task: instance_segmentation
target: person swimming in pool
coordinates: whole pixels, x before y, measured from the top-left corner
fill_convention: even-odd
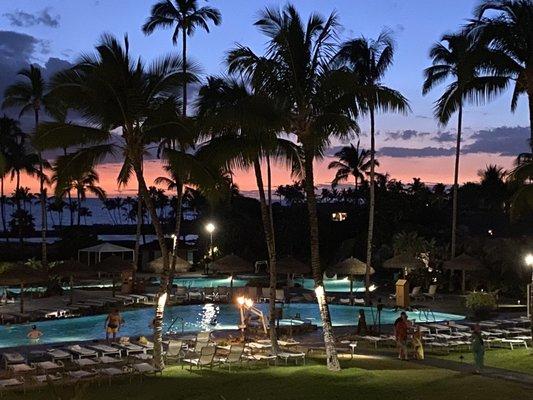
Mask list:
[[[39,330],[38,330],[36,325],[33,325],[29,333],[28,331],[27,338],[32,342],[38,342],[39,340],[43,335],[43,333]]]
[[[109,340],[109,335],[112,334],[112,340],[115,340],[118,332],[120,328],[124,321],[119,312],[118,309],[115,309],[109,313],[105,321],[106,331],[106,340]]]

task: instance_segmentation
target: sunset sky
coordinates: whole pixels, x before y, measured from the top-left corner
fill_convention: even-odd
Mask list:
[[[326,15],[335,9],[343,26],[342,39],[357,36],[376,37],[383,27],[393,29],[397,45],[395,62],[385,79],[384,83],[402,92],[410,101],[412,112],[407,115],[384,115],[377,118],[377,145],[381,172],[387,172],[394,178],[407,182],[416,176],[429,183],[451,183],[456,119],[452,118],[448,127],[439,127],[432,115],[432,104],[441,92],[442,86],[423,98],[421,91],[423,69],[429,65],[428,49],[444,33],[456,30],[469,19],[476,0],[408,0],[340,1],[302,0],[293,2],[304,16],[313,10]],[[0,0],[0,93],[15,80],[15,72],[29,63],[37,63],[43,67],[47,76],[74,63],[81,52],[91,52],[101,33],[108,32],[118,36],[129,35],[132,52],[149,61],[162,54],[181,51],[180,47],[172,47],[170,31],[159,31],[146,38],[139,29],[149,13],[153,1],[113,0],[22,0],[14,1]],[[527,151],[528,117],[526,100],[522,98],[515,114],[509,112],[510,92],[485,106],[467,106],[464,114],[465,138],[463,143],[464,153],[461,163],[461,182],[477,180],[477,171],[489,164],[497,164],[510,168],[517,153]],[[213,27],[210,34],[198,30],[189,41],[189,56],[202,66],[204,75],[224,73],[224,53],[238,42],[250,46],[260,53],[264,49],[265,39],[252,25],[260,9],[268,5],[281,5],[285,2],[238,0],[210,0],[209,5],[220,9],[223,21],[221,26]],[[109,193],[118,193],[115,181],[118,164],[108,163],[100,167],[101,183]],[[335,173],[324,167],[330,159],[317,163],[316,184],[328,184]],[[253,174],[238,172],[236,180],[242,191],[254,190]],[[149,161],[146,169],[148,183],[161,174],[158,161]],[[276,185],[291,182],[288,172],[276,168],[274,181]],[[362,147],[368,147],[368,121],[362,118],[359,122],[363,132],[360,137]],[[26,179],[23,183],[37,191],[37,183]],[[343,143],[334,143],[330,155]],[[131,194],[131,190],[124,188],[123,194]],[[11,110],[10,115],[19,114]],[[207,3],[199,0],[200,5]]]

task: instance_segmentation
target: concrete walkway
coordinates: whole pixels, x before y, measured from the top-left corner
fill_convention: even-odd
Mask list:
[[[491,367],[485,367],[480,373],[481,376],[511,381],[529,386],[533,388],[533,375],[509,370]],[[439,368],[452,370],[463,373],[474,373],[474,368],[472,364],[462,363],[455,361],[429,357],[422,361],[413,361],[413,362]]]

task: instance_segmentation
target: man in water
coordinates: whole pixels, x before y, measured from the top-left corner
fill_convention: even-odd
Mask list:
[[[40,337],[43,336],[43,333],[37,329],[36,325],[33,325],[29,333],[28,331],[27,337],[31,342],[35,342],[39,341]]]
[[[106,340],[109,340],[109,335],[111,334],[114,341],[120,328],[124,321],[119,313],[118,309],[115,309],[109,313],[105,321],[106,331]]]

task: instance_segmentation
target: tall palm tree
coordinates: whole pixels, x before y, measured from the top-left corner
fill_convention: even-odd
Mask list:
[[[162,0],[152,6],[151,13],[142,28],[143,32],[148,35],[152,34],[157,28],[174,28],[172,39],[173,44],[177,44],[178,39],[181,34],[182,42],[183,76],[186,76],[187,66],[187,37],[192,36],[198,27],[202,28],[209,33],[209,20],[216,25],[220,25],[221,21],[221,16],[219,10],[215,8],[206,6],[202,7],[198,7],[197,0],[166,0]],[[182,115],[187,116],[187,80],[183,80],[183,108]]]
[[[293,165],[298,165],[299,153],[298,146],[291,141],[277,137],[283,125],[279,119],[281,114],[275,103],[265,95],[255,91],[246,81],[231,79],[209,78],[207,84],[200,89],[200,95],[198,103],[199,115],[205,129],[211,133],[212,139],[199,151],[203,156],[225,166],[228,170],[253,168],[259,195],[262,222],[269,259],[270,289],[270,336],[274,353],[278,352],[277,337],[275,323],[275,297],[277,282],[277,261],[274,224],[271,205],[271,160],[283,161],[291,166],[293,171],[300,171]],[[265,190],[262,167],[264,161],[267,165],[267,181]]]
[[[134,59],[130,54],[128,37],[123,44],[113,36],[104,35],[97,46],[95,55],[84,55],[75,66],[56,75],[52,81],[52,93],[63,101],[67,108],[81,113],[84,124],[72,124],[60,122],[41,123],[35,142],[41,148],[60,148],[78,146],[78,150],[60,159],[64,168],[57,171],[59,187],[72,176],[92,168],[107,157],[119,154],[124,161],[117,178],[119,182],[126,182],[133,175],[137,178],[142,199],[150,215],[162,254],[164,266],[154,322],[154,360],[158,368],[165,366],[162,354],[162,322],[167,296],[169,273],[169,259],[162,225],[149,192],[143,172],[143,156],[151,143],[158,143],[177,129],[182,129],[182,118],[178,111],[180,103],[174,94],[181,85],[183,63],[180,57],[168,56],[157,60],[147,67],[140,59]],[[117,135],[112,135],[111,130],[119,130],[121,143],[116,144]]]
[[[530,127],[530,149],[533,156],[533,35],[532,31],[533,21],[533,2],[529,0],[483,0],[475,10],[474,14],[476,19],[469,25],[469,29],[475,38],[486,43],[501,56],[491,67],[497,75],[505,75],[515,82],[511,105],[511,111],[516,111],[519,95],[526,94],[528,98]]]
[[[332,183],[332,187],[335,188],[339,182],[347,181],[351,175],[354,179],[355,188],[358,188],[360,182],[365,181],[365,175],[369,175],[371,167],[371,153],[364,149],[360,149],[360,142],[358,140],[357,146],[351,145],[342,147],[342,149],[335,153],[335,157],[339,158],[339,161],[333,161],[328,165],[328,169],[338,169]],[[374,159],[374,165],[379,166],[379,162]]]
[[[467,103],[481,104],[491,99],[506,89],[508,82],[505,77],[483,74],[498,57],[495,53],[484,44],[473,40],[465,31],[454,34],[447,34],[442,36],[441,41],[433,46],[430,51],[432,65],[424,70],[425,80],[423,86],[423,95],[427,94],[431,89],[450,78],[454,80],[446,87],[444,92],[435,103],[434,110],[435,116],[441,125],[446,125],[453,114],[457,111],[457,131],[453,191],[451,247],[451,258],[456,256],[456,239],[458,200],[457,196],[462,125],[463,106]]]
[[[23,69],[17,73],[26,80],[17,82],[7,88],[4,94],[3,108],[10,107],[21,107],[19,117],[28,112],[32,112],[34,116],[35,130],[37,130],[42,109],[48,110],[48,106],[52,104],[49,97],[45,95],[45,82],[39,67],[32,65],[27,69]],[[42,265],[47,267],[47,250],[46,237],[47,225],[46,198],[47,198],[45,185],[46,179],[44,172],[45,161],[43,159],[41,152],[38,152],[39,162],[39,177],[41,220]]]
[[[322,321],[328,368],[333,371],[340,368],[335,347],[330,315],[323,284],[323,272],[320,264],[319,237],[313,162],[317,157],[321,157],[333,137],[340,138],[350,137],[358,128],[354,119],[357,109],[353,101],[353,76],[332,68],[333,41],[338,25],[337,17],[332,13],[327,19],[317,14],[312,14],[305,23],[293,5],[288,4],[281,9],[269,8],[263,10],[255,24],[269,39],[265,56],[258,56],[250,48],[240,45],[229,53],[229,73],[238,72],[250,78],[253,86],[262,88],[274,99],[284,105],[284,131],[295,135],[302,147],[310,234],[311,263],[315,285],[315,291]]]
[[[375,205],[375,169],[377,165],[375,161],[375,114],[380,111],[385,112],[397,112],[406,113],[409,109],[408,101],[401,93],[384,85],[382,81],[388,68],[392,65],[395,47],[394,42],[389,31],[383,31],[376,40],[363,37],[350,40],[342,44],[336,56],[341,64],[357,75],[358,93],[358,99],[361,109],[370,116],[370,181],[369,192],[370,192],[366,266],[365,281],[365,296],[368,303],[370,294],[370,274],[372,263],[372,257]]]
[[[511,219],[516,220],[529,213],[533,210],[533,161],[530,160],[519,163],[507,176],[507,181],[517,187],[516,188],[511,199]]]

